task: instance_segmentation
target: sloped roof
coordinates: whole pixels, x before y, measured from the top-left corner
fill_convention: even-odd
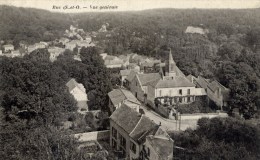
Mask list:
[[[145,85],[146,85],[150,82],[152,82],[161,78],[161,75],[158,73],[150,73],[146,74],[137,74],[138,77],[140,81],[142,86]]]
[[[126,81],[127,79],[130,83],[132,81],[137,73],[136,71],[132,70],[131,70],[130,74],[126,77]]]
[[[160,79],[156,81],[149,83],[150,85],[155,87],[158,88],[168,88],[185,87],[195,87],[195,84],[191,83],[186,77],[179,76],[175,76],[175,77],[172,78],[174,79]]]
[[[143,115],[142,116],[141,118],[134,129],[130,134],[130,137],[136,141],[137,142],[142,142],[142,137],[145,137],[153,131],[158,129],[159,125],[158,125],[151,120],[147,117]]]
[[[207,88],[208,84],[209,84],[208,80],[207,80],[204,78],[200,76],[197,77],[199,78],[195,78],[195,79],[199,86],[203,88]]]
[[[140,103],[136,98],[130,91],[123,89],[116,89],[112,90],[112,91],[108,93],[108,95],[110,99],[114,106],[115,105],[116,105],[120,103],[125,100],[127,100],[133,103],[140,104]]]
[[[121,107],[114,111],[110,117],[111,121],[112,120],[123,129],[129,134],[130,134],[137,124],[138,122],[141,118],[141,114],[137,112],[133,109],[124,104]]]
[[[214,92],[215,91],[219,88],[223,90],[229,90],[217,81],[215,79],[213,82],[209,83],[208,87]]]
[[[77,87],[78,88],[83,92],[85,93],[85,89],[83,85],[79,83],[78,84],[74,78],[71,79],[71,80],[66,83],[66,85],[69,89],[69,91],[71,91],[75,88]]]
[[[165,137],[159,136],[148,136],[146,137],[147,141],[149,141],[151,145],[158,155],[159,155],[160,159],[169,159],[173,157],[173,141],[170,139]]]

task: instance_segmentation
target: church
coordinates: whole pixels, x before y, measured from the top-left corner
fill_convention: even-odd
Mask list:
[[[171,49],[169,53],[169,58],[166,62],[165,68],[161,68],[160,75],[161,78],[154,81],[148,83],[147,88],[147,102],[150,106],[155,107],[155,99],[156,99],[162,104],[163,104],[167,103],[171,105],[178,104],[188,104],[193,102],[196,101],[196,97],[201,96],[205,96],[206,94],[205,89],[203,88],[196,88],[196,85],[189,81],[179,68],[177,67],[175,62],[172,56]]]

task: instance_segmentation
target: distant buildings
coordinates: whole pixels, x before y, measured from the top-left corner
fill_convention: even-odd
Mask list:
[[[86,91],[83,85],[79,83],[78,84],[74,78],[71,79],[71,80],[66,83],[66,87],[67,86],[69,91],[73,96],[77,102],[77,107],[78,105],[79,110],[84,110],[88,111],[88,107],[87,103],[88,101],[88,97],[86,93]]]
[[[52,62],[56,60],[58,56],[64,52],[66,50],[64,48],[54,47],[50,47],[49,49],[48,47],[48,51],[50,54],[50,61]]]
[[[10,52],[14,50],[14,46],[10,44],[5,45],[3,46],[4,52],[7,52],[5,53]]]
[[[115,152],[119,153],[120,158],[133,159],[139,159],[164,160],[167,156],[167,160],[172,159],[173,153],[173,140],[169,136],[160,126],[149,119],[149,118],[124,104],[119,108],[113,112],[113,113],[110,117],[110,145]]]
[[[209,33],[208,29],[204,29],[199,27],[188,26],[186,30],[185,29],[185,33],[190,34],[199,34],[204,35],[208,33]]]
[[[105,55],[104,62],[105,66],[108,68],[120,68],[124,65],[124,61],[115,56],[107,55],[106,57]]]

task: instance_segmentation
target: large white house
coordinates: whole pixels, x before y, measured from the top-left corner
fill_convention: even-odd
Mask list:
[[[166,63],[165,70],[161,72],[161,78],[154,81],[148,83],[147,88],[147,99],[150,104],[154,103],[155,98],[156,98],[163,103],[164,103],[165,99],[165,97],[171,97],[171,104],[175,104],[177,103],[181,104],[185,104],[194,102],[197,96],[202,96],[206,95],[205,89],[203,88],[196,88],[196,85],[189,81],[176,65],[176,64],[173,59],[171,51],[169,53],[169,59]]]

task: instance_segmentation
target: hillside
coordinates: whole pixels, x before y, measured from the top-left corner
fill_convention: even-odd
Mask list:
[[[0,39],[6,41],[13,41],[14,45],[18,45],[21,40],[25,41],[32,44],[33,43],[41,41],[48,41],[53,40],[62,34],[66,28],[68,28],[71,23],[70,18],[68,15],[57,13],[53,13],[48,11],[36,9],[32,9],[20,8],[8,6],[0,6],[0,18],[1,16],[0,25]]]

